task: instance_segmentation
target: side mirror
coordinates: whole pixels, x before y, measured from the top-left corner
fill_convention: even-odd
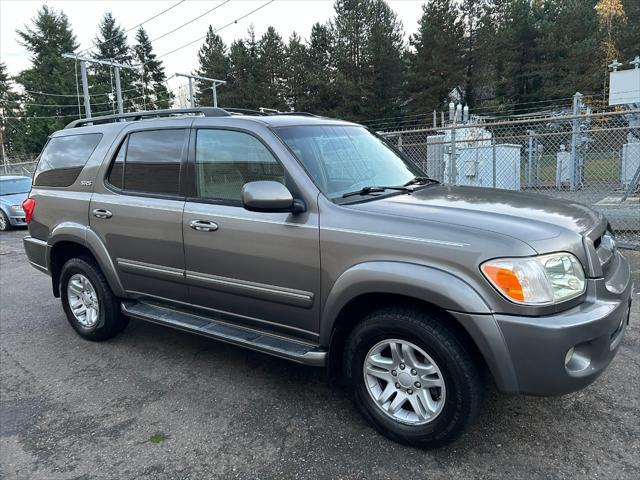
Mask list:
[[[280,183],[275,181],[255,181],[244,184],[241,193],[241,199],[243,206],[246,210],[258,212],[283,212],[300,213],[305,211],[306,207],[301,200],[295,200],[287,187]]]

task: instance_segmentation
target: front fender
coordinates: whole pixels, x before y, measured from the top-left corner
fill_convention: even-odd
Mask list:
[[[78,243],[84,246],[91,251],[114,294],[121,297],[126,296],[125,291],[106,247],[97,234],[90,228],[79,223],[71,222],[64,222],[57,225],[51,232],[47,242],[52,248],[56,244],[65,241]],[[51,272],[51,259],[49,256],[47,267]]]
[[[320,344],[329,345],[335,322],[340,312],[350,301],[363,294],[379,293],[403,295],[428,302],[446,310],[470,313],[491,314],[490,308],[475,289],[465,281],[454,275],[435,267],[399,262],[382,261],[378,262],[366,262],[351,267],[342,274],[334,284],[326,300],[320,324]]]

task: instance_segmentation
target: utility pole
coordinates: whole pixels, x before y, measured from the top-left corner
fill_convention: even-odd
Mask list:
[[[116,96],[118,108],[118,113],[123,114],[123,102],[121,90],[120,71],[122,69],[140,70],[141,67],[128,65],[106,60],[101,60],[80,56],[70,53],[61,54],[65,58],[73,59],[80,62],[82,80],[85,114],[86,118],[91,118],[90,98],[88,90],[87,68],[86,63],[93,63],[111,67],[114,68],[116,93]]]
[[[185,77],[189,79],[189,87],[190,103],[192,108],[195,107],[195,101],[193,89],[193,80],[195,79],[212,82],[212,87],[213,106],[216,107],[218,106],[217,97],[217,86],[226,84],[226,81],[211,78],[195,75],[186,74],[178,73],[173,76],[180,76]]]

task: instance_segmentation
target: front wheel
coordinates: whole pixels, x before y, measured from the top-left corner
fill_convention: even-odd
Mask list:
[[[0,210],[0,231],[7,231],[11,229],[12,227],[10,221],[8,217],[5,213],[4,211]]]
[[[346,343],[345,358],[345,375],[351,387],[355,404],[365,417],[379,432],[396,441],[421,448],[434,448],[443,446],[457,439],[476,418],[480,410],[484,389],[482,370],[476,354],[467,342],[446,322],[451,321],[417,309],[401,308],[388,308],[373,313],[356,326]]]

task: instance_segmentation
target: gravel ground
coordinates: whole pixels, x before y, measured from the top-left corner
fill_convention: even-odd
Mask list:
[[[490,386],[483,413],[476,425],[454,445],[437,451],[421,451],[396,444],[372,431],[354,409],[344,391],[326,382],[322,369],[313,369],[158,326],[133,320],[123,335],[102,344],[83,341],[68,325],[58,299],[52,297],[49,278],[29,266],[21,248],[22,230],[0,234],[0,479],[57,479],[344,478],[637,478],[640,470],[640,298],[636,295],[631,322],[616,359],[599,380],[583,391],[557,398],[516,397],[501,395]],[[640,284],[640,253],[632,252],[636,285]]]

